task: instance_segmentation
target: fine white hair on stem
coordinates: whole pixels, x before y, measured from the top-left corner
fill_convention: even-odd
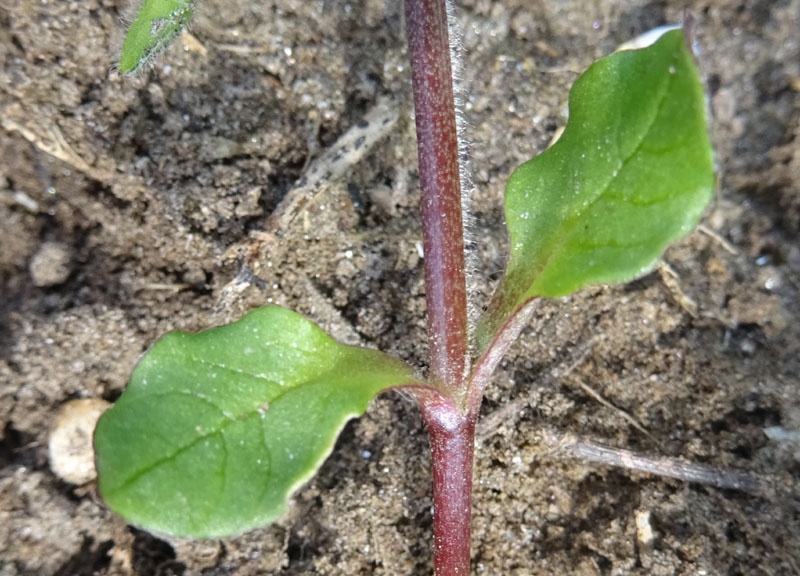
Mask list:
[[[453,0],[447,0],[448,31],[450,47],[451,70],[453,81],[454,104],[457,132],[460,188],[463,231],[463,241],[465,253],[465,272],[469,329],[471,335],[482,311],[472,296],[477,291],[477,257],[474,245],[474,219],[471,212],[471,200],[474,184],[470,164],[470,150],[468,134],[471,127],[465,115],[466,91],[462,83],[462,58],[465,50],[462,41],[463,34],[456,13]]]

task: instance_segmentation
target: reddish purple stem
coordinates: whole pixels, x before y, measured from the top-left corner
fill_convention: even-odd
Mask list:
[[[415,390],[430,435],[434,486],[434,564],[436,576],[468,576],[470,572],[470,541],[471,495],[475,416],[467,413],[469,354],[465,264],[458,150],[446,6],[446,0],[406,0],[405,9],[410,61],[412,69],[420,178],[429,345],[430,349],[430,380],[440,391]]]
[[[433,383],[449,391],[460,399],[464,397],[469,356],[463,232],[457,139],[446,7],[446,0],[407,0],[405,4],[406,23],[413,82],[421,192],[428,329],[430,353],[430,375]]]
[[[434,576],[470,576],[471,501],[475,419],[464,417],[452,403],[449,409],[442,406],[423,407],[423,414],[430,434],[434,492]]]

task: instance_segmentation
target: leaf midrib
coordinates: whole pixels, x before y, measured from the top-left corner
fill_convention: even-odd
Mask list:
[[[158,394],[150,394],[131,400],[136,401],[147,400],[162,396],[182,395],[205,402],[217,409],[223,418],[217,425],[215,429],[197,437],[189,443],[170,454],[159,459],[134,473],[119,485],[106,492],[110,495],[126,489],[145,475],[160,466],[173,460],[185,452],[192,449],[200,442],[223,433],[225,429],[233,423],[246,421],[255,414],[262,415],[259,411],[260,406],[243,412],[236,417],[228,416],[226,411],[206,396],[202,396],[181,391],[172,391]],[[266,381],[273,385],[280,386],[280,384],[258,374],[232,368],[224,364],[212,361],[205,360],[192,356],[186,356],[188,360],[204,365],[230,371],[240,376]],[[288,393],[300,387],[312,384],[321,376],[316,374],[313,379],[305,380],[293,386],[284,386],[279,393],[268,402],[273,403],[278,401]],[[271,465],[271,454],[264,438],[263,439],[263,423],[261,427],[263,444],[269,455]],[[224,436],[222,434],[222,441],[227,453]],[[267,401],[260,398],[261,402]]]
[[[541,295],[535,293],[531,294],[530,290],[548,267],[552,259],[562,253],[568,236],[578,223],[580,216],[588,210],[605,195],[611,185],[627,167],[632,158],[641,150],[662,111],[673,75],[668,74],[659,92],[656,110],[636,146],[623,160],[616,176],[612,174],[599,193],[586,206],[579,210],[572,216],[565,219],[560,227],[561,231],[556,239],[550,242],[546,250],[547,255],[538,268],[530,287],[523,294],[523,299],[530,299]],[[669,62],[674,62],[674,56]]]
[[[217,409],[223,418],[214,429],[196,437],[192,441],[169,454],[160,458],[132,474],[117,486],[105,490],[107,496],[112,497],[116,494],[129,488],[143,477],[157,468],[176,459],[182,454],[193,449],[201,442],[220,435],[227,464],[228,450],[224,432],[231,424],[245,421],[257,414],[261,416],[260,407],[240,413],[237,417],[227,416],[225,411],[210,399],[204,396],[200,396],[182,391],[172,391],[164,393],[147,395],[134,400],[139,401],[164,396],[181,395],[205,402]],[[224,370],[229,370],[241,376],[249,377],[258,380],[267,380],[263,377],[253,373],[237,370],[223,364],[188,356],[189,360],[205,365],[212,365]],[[323,375],[317,374],[313,378],[305,380],[293,386],[287,386],[276,396],[269,400],[270,404],[277,402],[287,394],[299,388],[317,383]],[[272,454],[265,437],[264,430],[264,419],[259,418],[260,437],[268,460],[267,465],[272,471]],[[335,365],[326,373],[333,374],[338,370],[341,359],[338,359]],[[227,478],[223,469],[223,481]],[[271,384],[276,383],[268,380]]]

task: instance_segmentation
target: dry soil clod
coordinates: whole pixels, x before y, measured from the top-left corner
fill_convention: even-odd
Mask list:
[[[71,249],[65,244],[58,242],[44,242],[30,261],[29,270],[34,286],[45,287],[55,286],[64,283],[68,278],[71,272]]]

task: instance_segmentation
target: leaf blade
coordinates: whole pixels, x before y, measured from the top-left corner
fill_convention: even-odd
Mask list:
[[[510,253],[505,275],[492,303],[476,329],[479,347],[485,349],[505,321],[526,302],[534,298],[563,296],[590,284],[628,281],[652,267],[668,244],[686,234],[696,224],[714,189],[713,157],[707,134],[702,85],[680,29],[665,34],[652,46],[643,50],[620,52],[594,63],[575,83],[569,96],[570,118],[561,139],[549,149],[519,167],[510,178],[506,190],[506,219],[509,227]]]
[[[267,307],[252,312],[236,323],[195,334],[172,333],[164,337],[141,360],[124,395],[99,421],[95,437],[100,492],[110,507],[132,523],[150,530],[179,536],[206,537],[232,535],[270,522],[284,512],[286,499],[315,472],[333,448],[334,442],[347,420],[364,412],[373,395],[389,387],[418,383],[409,367],[379,352],[340,345],[321,330],[297,314],[278,307]]]

